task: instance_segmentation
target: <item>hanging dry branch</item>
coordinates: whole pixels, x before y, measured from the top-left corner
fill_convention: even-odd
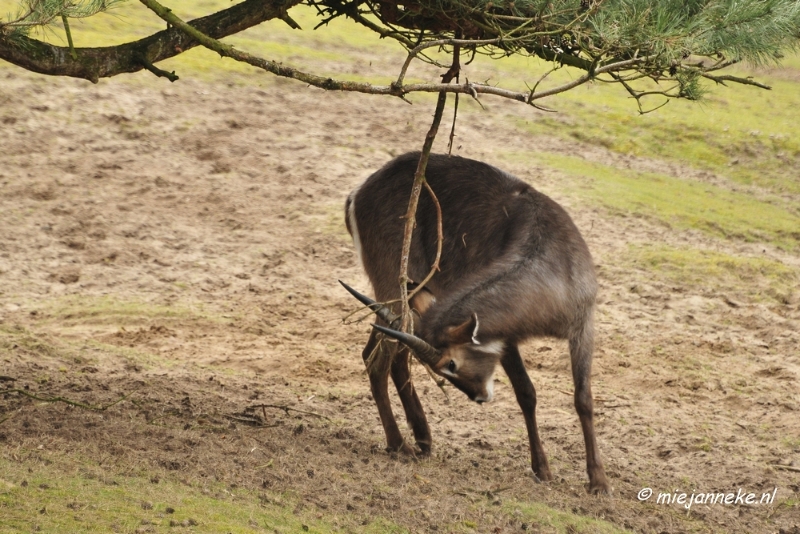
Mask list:
[[[405,218],[404,236],[402,249],[399,282],[401,290],[401,307],[402,331],[411,331],[413,327],[410,311],[408,287],[408,265],[413,231],[416,221],[416,212],[422,187],[425,182],[425,171],[434,140],[439,127],[446,102],[447,93],[442,90],[439,95],[432,122],[424,142],[417,168],[415,172],[413,184],[407,212]],[[442,77],[443,86],[449,84],[458,74],[460,70],[460,47],[456,45],[453,52],[453,58],[451,67]],[[438,253],[437,260],[434,265],[438,264]],[[441,238],[438,245],[441,246]]]

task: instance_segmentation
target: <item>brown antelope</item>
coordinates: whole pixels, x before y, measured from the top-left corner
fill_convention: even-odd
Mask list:
[[[592,257],[577,227],[559,204],[522,181],[485,163],[458,157],[431,155],[425,177],[441,204],[444,240],[439,270],[410,304],[417,311],[416,336],[398,332],[397,305],[384,306],[344,286],[378,314],[380,325],[375,326],[361,356],[367,361],[380,344],[380,332],[401,342],[404,348],[368,367],[371,391],[376,403],[390,450],[414,453],[414,449],[405,442],[392,412],[388,395],[388,375],[392,376],[420,453],[430,453],[431,434],[421,403],[409,378],[408,347],[431,368],[479,404],[493,399],[493,376],[498,361],[507,374],[523,413],[529,437],[532,471],[541,482],[553,479],[538,433],[535,414],[536,394],[518,350],[519,343],[532,336],[550,336],[568,340],[574,385],[574,401],[584,435],[590,493],[611,493],[595,439],[590,378],[593,349],[593,315],[597,288]],[[409,153],[394,159],[372,175],[349,195],[345,207],[347,228],[379,302],[397,301],[400,295],[399,281],[404,218],[419,153]],[[437,250],[437,215],[429,194],[421,193],[408,267],[411,280],[422,280],[429,272]]]

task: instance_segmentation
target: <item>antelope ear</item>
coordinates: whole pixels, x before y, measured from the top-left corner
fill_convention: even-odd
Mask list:
[[[480,344],[477,338],[479,327],[479,322],[477,314],[473,313],[469,319],[460,325],[448,327],[446,330],[446,334],[448,339],[448,344],[452,345],[469,343]]]

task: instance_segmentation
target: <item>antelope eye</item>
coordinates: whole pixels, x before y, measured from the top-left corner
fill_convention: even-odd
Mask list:
[[[455,373],[456,369],[456,362],[453,360],[451,360],[448,365],[448,368],[449,372],[454,373]]]

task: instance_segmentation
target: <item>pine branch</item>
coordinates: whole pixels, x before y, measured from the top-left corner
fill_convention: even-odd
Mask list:
[[[285,11],[303,0],[246,0],[229,9],[186,23],[155,0],[141,0],[172,27],[135,42],[100,48],[59,47],[25,36],[26,29],[61,16],[70,39],[67,19],[97,12],[119,0],[86,0],[69,3],[58,0],[25,0],[29,9],[10,22],[0,24],[0,58],[37,73],[83,78],[96,82],[101,78],[144,69],[174,81],[178,76],[155,67],[156,63],[200,44],[222,55],[284,77],[324,89],[403,97],[412,92],[446,92],[473,96],[488,94],[523,102],[543,110],[549,110],[534,102],[595,80],[630,84],[624,89],[637,93],[647,90],[646,80],[677,83],[679,90],[666,92],[666,98],[699,99],[704,93],[701,77],[719,84],[731,83],[769,88],[750,78],[716,73],[743,58],[759,61],[779,57],[781,50],[797,48],[800,31],[800,3],[792,0],[699,0],[682,8],[672,0],[597,0],[579,5],[573,0],[516,0],[508,3],[478,2],[471,0],[304,0],[317,8],[325,24],[335,18],[346,15],[381,36],[398,40],[409,52],[394,84],[386,86],[323,77],[251,55],[218,40],[275,17],[297,27]],[[455,46],[495,58],[516,54],[535,56],[558,66],[570,66],[584,72],[568,84],[539,90],[540,81],[527,93],[476,83],[436,84],[405,84],[405,75],[414,58],[438,66],[436,59],[425,51],[437,46],[447,53]],[[605,73],[619,76],[597,78]]]

